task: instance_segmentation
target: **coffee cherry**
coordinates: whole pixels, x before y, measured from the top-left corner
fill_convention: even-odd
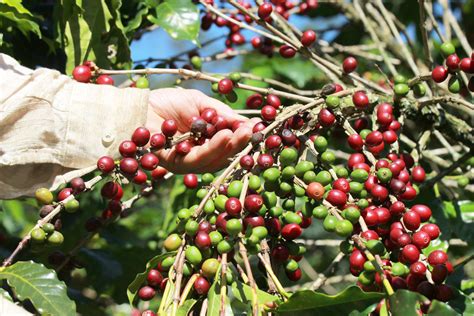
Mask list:
[[[194,288],[197,294],[200,295],[206,295],[208,292],[210,288],[210,283],[203,277],[199,277],[195,280],[194,284]]]
[[[228,94],[232,92],[234,87],[234,85],[233,81],[228,78],[223,78],[225,79],[221,79],[218,83],[218,89],[219,93],[224,94]]]
[[[96,79],[96,83],[98,84],[105,85],[114,85],[114,81],[112,77],[108,75],[101,75]]]
[[[358,134],[351,134],[347,139],[349,146],[354,150],[358,151],[362,150],[363,146],[363,141],[362,137]]]
[[[303,46],[308,47],[312,45],[315,42],[316,38],[316,33],[312,30],[305,30],[307,31],[303,32],[301,39],[301,42]]]
[[[136,129],[132,135],[132,140],[137,146],[142,147],[146,145],[150,139],[150,132],[147,128],[143,127],[140,127]]]
[[[261,115],[263,119],[267,121],[271,121],[275,120],[277,113],[276,109],[272,106],[268,105],[265,105],[261,110]]]
[[[327,201],[333,205],[340,207],[344,206],[345,205],[347,201],[347,197],[346,193],[336,189],[332,189],[334,190],[330,190],[326,198]]]
[[[252,156],[250,155],[243,155],[239,161],[240,166],[244,169],[246,170],[250,170],[253,168],[254,164],[254,160]]]
[[[319,183],[317,182],[313,182],[309,183],[306,189],[306,194],[311,198],[318,201],[322,199],[324,195],[325,191],[324,187]]]
[[[185,257],[187,261],[194,265],[197,265],[201,263],[202,259],[202,255],[200,251],[197,247],[193,246],[189,246],[185,251]]]
[[[410,212],[406,212],[403,216],[403,221],[405,225],[409,230],[414,231],[418,229],[420,225],[421,221],[421,219],[418,213],[414,211],[408,211]]]
[[[357,68],[358,64],[356,59],[353,57],[348,57],[344,59],[342,66],[344,73],[348,74],[349,73],[353,72]]]
[[[133,175],[138,169],[138,163],[136,159],[127,157],[121,160],[119,165],[122,172],[126,174]]]
[[[269,18],[273,10],[273,6],[269,3],[262,3],[258,8],[258,15],[261,19],[265,20]]]
[[[145,286],[139,289],[141,290],[138,291],[138,295],[140,299],[144,301],[148,301],[152,299],[156,294],[156,290],[149,286]]]
[[[365,256],[361,251],[356,248],[355,247],[352,253],[349,258],[350,268],[356,271],[362,271],[363,269],[364,264],[367,260]]]
[[[265,148],[269,150],[279,148],[282,142],[282,140],[280,136],[276,135],[270,135],[265,141]]]
[[[352,100],[356,108],[361,109],[365,109],[369,104],[369,99],[365,92],[363,91],[357,91],[353,94],[352,99]]]
[[[291,58],[295,56],[296,52],[296,50],[292,47],[288,45],[285,44],[281,46],[279,50],[280,55],[284,58]]]
[[[327,109],[321,109],[321,110],[318,115],[318,119],[321,125],[325,127],[329,127],[333,125],[335,122],[336,118],[334,114],[330,111]]]
[[[445,42],[441,44],[440,49],[443,56],[446,57],[455,53],[455,49],[454,45],[450,42]]]
[[[145,77],[141,77],[137,79],[135,85],[136,83],[136,87],[140,89],[145,89],[149,88],[149,82],[147,78]]]
[[[266,104],[271,106],[277,109],[281,106],[281,101],[279,97],[273,94],[268,94],[266,97]]]
[[[64,200],[68,197],[73,194],[73,190],[70,188],[64,188],[58,193],[57,198],[58,201],[62,201]]]
[[[433,266],[440,264],[444,264],[447,262],[448,258],[447,254],[443,251],[439,250],[435,250],[431,252],[428,257],[428,263]]]
[[[75,199],[73,199],[69,201],[63,206],[65,207],[65,211],[69,213],[74,213],[79,210],[79,202]]]
[[[430,224],[426,224],[421,227],[421,231],[422,231],[426,232],[429,236],[431,240],[433,240],[439,237],[440,233],[440,231],[439,227],[435,224],[428,223]]]
[[[417,204],[413,206],[412,205],[411,211],[412,211],[416,212],[419,216],[421,221],[424,222],[428,221],[430,218],[432,214],[431,210],[428,206],[421,204]]]
[[[429,299],[431,299],[434,297],[435,291],[435,286],[429,282],[427,281],[423,281],[417,286],[416,291],[419,293],[423,295]]]
[[[161,167],[158,166],[156,169],[151,172],[151,176],[153,180],[159,180],[163,178],[167,173],[167,170],[165,168]]]
[[[235,197],[230,197],[225,203],[225,210],[230,216],[234,216],[234,217],[239,215],[242,209],[242,207],[241,203],[239,199]]]
[[[161,126],[161,130],[164,135],[168,137],[171,137],[175,135],[178,130],[178,127],[176,122],[172,119],[168,119],[163,122]]]
[[[206,277],[211,278],[215,276],[218,270],[220,264],[218,260],[214,258],[209,258],[204,261],[201,267],[202,274]]]
[[[211,123],[212,123],[212,120],[217,116],[217,112],[215,109],[211,108],[205,108],[201,113],[200,115],[206,122]]]
[[[262,95],[258,93],[256,93],[247,98],[246,103],[247,108],[252,109],[257,109],[261,107],[263,104],[263,100],[264,102]]]
[[[450,71],[456,71],[458,68],[459,70],[460,59],[456,54],[452,54],[447,57],[446,58],[446,65]]]
[[[335,230],[336,234],[342,237],[347,237],[352,234],[353,230],[353,226],[351,222],[348,220],[341,220],[336,223],[336,225]]]
[[[376,130],[369,133],[365,139],[366,144],[370,146],[376,146],[383,142],[383,135],[380,131]]]
[[[196,174],[195,174],[189,173],[191,174],[186,174],[183,179],[184,184],[187,188],[192,189],[193,189],[197,188],[198,184],[198,178]]]
[[[113,171],[113,170],[115,166],[115,164],[114,159],[108,156],[102,156],[97,162],[97,167],[102,173],[107,174]]]
[[[163,280],[163,277],[159,270],[153,269],[151,269],[148,273],[147,277],[147,281],[149,285],[155,287],[160,285]]]
[[[432,272],[432,279],[435,284],[439,284],[443,283],[446,278],[448,274],[448,270],[444,264],[438,264],[434,266]]]
[[[431,76],[434,82],[435,81],[436,83],[440,83],[446,80],[448,73],[447,69],[442,66],[438,66],[433,69]]]
[[[75,67],[72,73],[73,78],[77,81],[84,83],[89,83],[92,76],[92,73],[90,67],[82,65],[80,65]]]
[[[302,233],[302,229],[299,225],[294,223],[291,223],[284,226],[283,227],[281,231],[281,236],[287,240],[292,240],[298,238],[301,234]]]
[[[341,191],[345,193],[349,193],[350,191],[350,184],[348,180],[344,178],[339,178],[333,182],[333,188]]]
[[[290,254],[288,249],[285,245],[279,244],[278,244],[272,249],[271,254],[272,258],[273,258],[277,261],[282,262],[288,260]]]
[[[474,63],[472,59],[470,58],[462,58],[460,62],[460,69],[464,72],[469,74],[470,73],[474,73]]]
[[[178,249],[181,245],[182,240],[180,236],[177,234],[175,233],[168,236],[163,243],[163,245],[167,252],[168,251],[174,251]]]
[[[302,278],[302,273],[300,268],[299,268],[294,271],[285,271],[286,275],[290,281],[294,281],[295,282]]]
[[[261,168],[266,169],[274,165],[274,160],[272,156],[268,154],[260,154],[257,159],[257,163]]]
[[[159,161],[158,157],[155,154],[151,153],[147,153],[143,155],[140,160],[140,163],[143,169],[148,170],[150,171],[155,169],[158,165]]]
[[[410,273],[415,275],[424,276],[427,270],[426,266],[421,262],[419,261],[412,263],[410,267]]]
[[[411,244],[409,244],[404,246],[401,253],[403,257],[408,263],[412,263],[418,261],[420,254],[420,252],[416,246]]]
[[[453,295],[453,291],[450,286],[449,286],[445,284],[442,284],[438,285],[436,293],[436,299],[443,302],[447,302],[452,299]]]
[[[47,240],[48,244],[52,245],[53,246],[57,246],[61,245],[64,241],[64,236],[58,231],[54,231],[53,233],[48,236]]]
[[[422,249],[427,248],[431,241],[429,234],[425,232],[421,230],[422,231],[415,232],[412,237],[412,241],[414,245],[418,247],[420,249]]]
[[[177,154],[183,156],[188,154],[191,150],[193,146],[192,142],[189,140],[185,140],[181,142],[177,144],[176,143],[175,149]]]
[[[246,197],[244,201],[244,209],[251,213],[257,213],[261,208],[263,204],[263,199],[260,195],[256,194],[251,194]]]
[[[166,143],[166,138],[163,134],[159,133],[155,133],[157,134],[153,134],[150,139],[150,145],[153,150],[158,150],[164,148]]]
[[[35,197],[38,202],[44,205],[46,205],[50,204],[54,201],[54,197],[52,193],[46,188],[40,188],[35,191]]]
[[[46,238],[46,234],[44,230],[40,228],[36,228],[32,230],[30,234],[31,240],[34,244],[39,244],[44,243],[44,242]]]

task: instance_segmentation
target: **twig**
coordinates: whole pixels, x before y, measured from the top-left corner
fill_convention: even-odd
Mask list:
[[[431,187],[445,176],[451,173],[452,172],[470,158],[472,157],[472,155],[471,151],[470,151],[466,153],[460,158],[449,166],[448,168],[444,169],[434,177],[424,182],[421,186],[421,188],[427,187]]]
[[[338,254],[333,260],[323,273],[319,274],[317,279],[312,283],[310,288],[313,290],[316,290],[320,288],[325,282],[328,278],[329,275],[333,273],[333,270],[336,265],[345,257],[344,253],[340,252]]]

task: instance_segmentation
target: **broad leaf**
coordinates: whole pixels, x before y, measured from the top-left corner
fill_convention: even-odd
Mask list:
[[[189,40],[197,43],[200,26],[199,12],[199,8],[189,0],[166,0],[156,8],[156,17],[150,16],[148,18],[151,22],[158,25],[167,31],[173,39],[182,40]]]
[[[74,302],[67,295],[67,291],[65,283],[58,280],[55,270],[47,269],[44,265],[36,263],[32,261],[27,262],[18,262],[10,266],[0,270],[0,279],[6,279],[14,292],[16,297],[20,300],[30,300],[38,312],[42,314],[58,315],[59,316],[63,315],[67,316],[76,314],[76,307]]]
[[[26,36],[28,36],[30,32],[35,33],[41,39],[41,34],[39,26],[35,20],[32,14],[22,5],[20,1],[8,0],[2,0],[0,3],[0,20],[2,27],[6,29],[8,25],[12,25],[18,29]]]
[[[309,311],[312,313],[320,315],[346,315],[354,311],[361,311],[367,308],[368,306],[377,302],[384,297],[385,294],[373,292],[365,292],[356,286],[352,286],[335,295],[329,295],[308,290],[299,291],[294,293],[289,299],[278,307],[277,312],[281,313],[288,312],[295,313],[299,311]]]
[[[236,281],[231,284],[232,293],[235,298],[244,303],[251,302],[252,298],[252,291],[251,287],[238,281]],[[261,290],[257,289],[257,297],[259,305],[278,300],[278,297],[275,296]]]
[[[179,307],[177,311],[177,316],[187,316],[197,301],[198,300],[193,299],[189,299],[185,301],[182,306]]]
[[[299,59],[285,60],[281,58],[272,59],[272,64],[274,71],[283,76],[293,81],[299,88],[303,88],[309,81],[318,77],[321,77],[322,72],[313,66],[310,62]],[[309,71],[307,70],[312,69]]]
[[[460,314],[458,313],[448,305],[445,303],[441,302],[437,300],[433,300],[428,311],[427,315],[434,316],[456,316]]]
[[[474,303],[470,297],[466,295],[462,292],[457,290],[455,290],[455,295],[454,299],[451,300],[447,303],[457,312],[462,315],[474,315]]]
[[[169,252],[164,254],[158,255],[149,260],[147,264],[146,263],[146,268],[144,272],[138,274],[135,278],[130,284],[127,289],[127,294],[129,301],[130,304],[132,305],[138,291],[145,281],[147,276],[147,275],[151,269],[156,267],[159,262],[166,258],[175,254],[175,252]]]
[[[398,290],[391,296],[389,301],[390,303],[390,310],[393,316],[418,316],[417,308],[420,300],[426,299],[418,293],[406,290]]]

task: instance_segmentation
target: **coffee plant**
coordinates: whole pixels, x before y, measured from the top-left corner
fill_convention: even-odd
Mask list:
[[[244,122],[229,122],[215,108],[208,107],[190,121],[185,133],[178,132],[177,121],[165,117],[158,134],[140,126],[119,146],[116,157],[97,157],[97,170],[73,180],[55,193],[43,187],[35,192],[36,201],[2,201],[3,212],[23,213],[23,205],[40,205],[39,219],[18,242],[12,234],[13,215],[2,214],[2,255],[6,255],[0,273],[4,296],[39,314],[62,315],[82,314],[183,315],[281,314],[336,315],[473,315],[473,253],[473,130],[474,54],[472,50],[472,18],[473,2],[458,3],[419,1],[273,1],[152,0],[140,2],[100,1],[55,4],[54,18],[37,6],[8,1],[0,3],[0,24],[5,30],[1,48],[28,64],[28,52],[20,51],[19,39],[47,43],[55,26],[61,32],[51,44],[56,58],[49,66],[64,67],[78,83],[121,86],[148,89],[157,75],[175,75],[174,86],[186,86],[195,81],[205,81],[204,90],[234,107],[237,112],[255,121],[250,142],[218,173],[174,175],[159,164],[158,151],[169,151],[183,158],[222,130],[236,131]],[[149,58],[132,67],[128,44],[160,26],[176,40],[190,40],[198,46],[170,58]],[[237,58],[246,61],[240,72],[217,73],[208,65]],[[344,18],[344,25],[319,28],[320,18]],[[217,41],[226,47],[206,57],[200,51]],[[201,43],[198,38],[218,27],[223,35]],[[93,11],[105,14],[99,26],[91,24]],[[81,26],[86,29],[86,42],[74,36]],[[326,32],[337,32],[335,40],[324,40]],[[132,310],[125,306],[125,291]],[[38,55],[43,54],[44,43],[39,46]]]

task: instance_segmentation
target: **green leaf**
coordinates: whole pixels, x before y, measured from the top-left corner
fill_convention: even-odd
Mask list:
[[[76,307],[74,302],[67,295],[67,289],[65,283],[58,280],[55,270],[47,269],[44,265],[36,263],[32,261],[26,262],[18,262],[6,268],[0,269],[0,279],[6,279],[19,300],[30,300],[40,314],[61,315],[76,315]]]
[[[196,299],[188,299],[178,308],[177,312],[177,316],[187,316],[197,301]]]
[[[2,25],[2,29],[6,29],[9,24],[21,31],[27,38],[30,32],[35,34],[41,39],[41,32],[39,26],[34,19],[30,12],[24,8],[21,4],[16,1],[6,1],[2,0],[0,3],[0,25]]]
[[[455,295],[454,299],[450,300],[448,303],[451,307],[459,313],[463,315],[474,315],[474,303],[470,297],[466,295],[462,292],[457,290],[455,290]]]
[[[153,23],[158,25],[167,31],[173,39],[182,40],[189,40],[197,43],[200,26],[199,9],[191,0],[167,0],[160,4],[156,9],[156,17],[149,16],[148,19]]]
[[[221,289],[220,280],[220,267],[216,274],[214,281],[209,290],[207,298],[208,300],[207,316],[220,316],[221,298],[220,287]],[[225,315],[233,315],[233,311],[230,304],[228,295],[226,296],[225,303]]]
[[[251,287],[238,281],[236,281],[231,284],[232,293],[236,299],[244,303],[251,302],[252,298],[252,291]],[[257,297],[259,305],[278,300],[278,297],[270,294],[259,289],[257,289]]]
[[[272,65],[275,72],[293,81],[299,88],[303,88],[309,81],[315,78],[321,74],[321,71],[314,68],[310,62],[304,60],[298,59],[287,60],[280,58],[272,59]],[[312,69],[309,72],[308,69]]]
[[[449,245],[449,244],[447,241],[438,239],[435,239],[430,242],[429,246],[423,249],[422,251],[425,256],[428,256],[432,251],[437,250],[442,250],[446,252],[447,252]]]
[[[320,315],[346,315],[355,310],[360,311],[365,309],[370,305],[379,301],[385,294],[373,292],[365,292],[356,286],[351,286],[336,295],[329,295],[308,290],[299,291],[294,293],[285,303],[283,303],[278,307],[277,312],[290,312],[294,314],[296,312],[310,310],[312,313]]]
[[[445,303],[441,302],[437,300],[433,300],[428,311],[427,315],[434,316],[455,316],[459,315],[455,310]]]
[[[406,290],[397,290],[390,298],[390,310],[393,316],[418,316],[417,307],[419,301],[425,298],[418,293]]]
[[[132,305],[138,291],[145,281],[148,273],[152,268],[156,267],[159,262],[166,258],[175,254],[175,252],[169,252],[164,254],[158,255],[154,257],[147,262],[145,271],[141,273],[137,274],[135,278],[130,284],[127,289],[127,294],[129,301],[130,304]]]

